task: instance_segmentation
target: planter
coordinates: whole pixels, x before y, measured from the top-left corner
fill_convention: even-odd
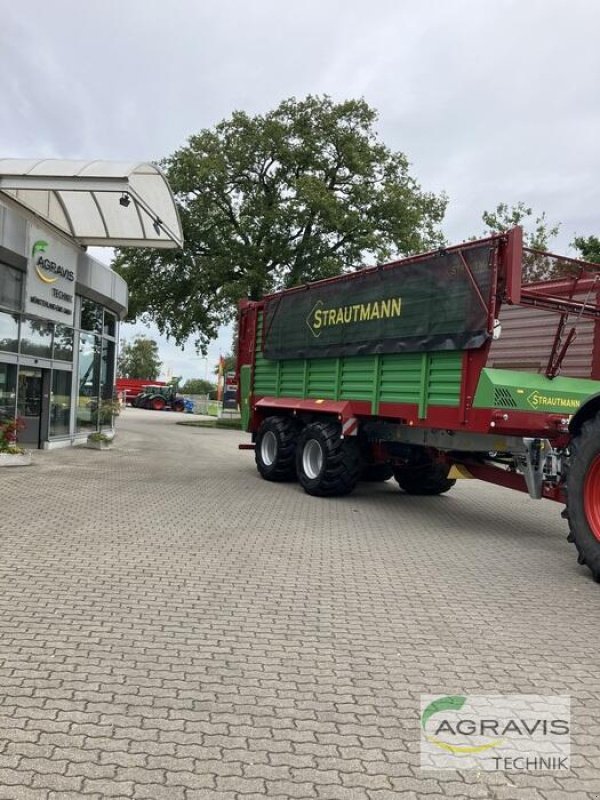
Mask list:
[[[0,468],[5,467],[29,466],[32,462],[32,455],[30,451],[25,451],[24,453],[18,454],[0,453]]]
[[[91,441],[87,440],[86,446],[91,449],[100,450],[107,450],[111,448],[111,442],[97,441]]]

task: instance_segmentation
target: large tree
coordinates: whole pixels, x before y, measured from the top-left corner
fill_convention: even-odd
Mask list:
[[[446,198],[423,190],[410,173],[407,157],[386,147],[375,134],[376,113],[363,99],[334,103],[331,98],[310,96],[303,100],[288,99],[268,114],[252,116],[240,111],[210,130],[202,130],[161,164],[173,189],[181,218],[185,240],[182,252],[120,250],[113,266],[128,281],[130,292],[130,316],[154,319],[159,329],[181,344],[193,333],[202,349],[215,336],[218,325],[230,320],[238,300],[245,297],[256,299],[275,289],[337,274],[366,260],[377,261],[434,247],[444,242],[439,227],[445,211]]]
[[[600,239],[597,237],[592,235],[587,237],[578,236],[574,238],[572,244],[579,252],[581,258],[591,263],[600,264]]]
[[[483,221],[487,227],[484,235],[503,232],[518,225],[523,228],[523,242],[526,248],[537,251],[549,252],[552,240],[557,236],[561,223],[553,224],[548,223],[545,212],[537,214],[522,201],[513,206],[503,203],[498,204],[494,212],[484,211],[482,215]],[[534,253],[526,252],[523,259],[523,280],[526,282],[542,280],[568,274],[572,269],[569,263]]]
[[[159,358],[158,345],[156,341],[143,336],[136,336],[133,342],[122,342],[120,354],[118,360],[118,376],[124,378],[142,379],[152,381],[157,380],[161,369],[162,363]]]

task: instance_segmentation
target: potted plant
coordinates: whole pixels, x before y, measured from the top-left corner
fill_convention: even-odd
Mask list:
[[[89,434],[87,438],[87,446],[92,449],[104,450],[109,448],[112,442],[112,438],[101,432],[94,432]]]
[[[13,418],[0,423],[0,467],[11,466],[26,466],[31,464],[31,452],[25,450],[17,444],[17,433],[24,428],[24,424],[22,420],[18,418]]]

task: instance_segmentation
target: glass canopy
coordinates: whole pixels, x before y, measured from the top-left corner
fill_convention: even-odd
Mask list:
[[[183,243],[181,226],[173,195],[165,177],[158,167],[148,163],[101,161],[79,161],[52,159],[0,159],[0,196],[28,209],[84,246],[121,246],[167,248],[181,247]]]

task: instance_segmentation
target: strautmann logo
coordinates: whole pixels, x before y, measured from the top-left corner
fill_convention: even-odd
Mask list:
[[[467,769],[472,768],[496,771],[515,770],[563,770],[569,768],[570,744],[570,701],[568,697],[528,695],[469,696],[461,695],[425,696],[421,697],[421,767],[435,769]]]
[[[35,267],[36,274],[41,281],[46,284],[52,284],[59,280],[61,277],[70,282],[74,281],[74,274],[72,270],[67,269],[46,257],[44,255],[49,245],[45,240],[38,240],[33,244],[31,257]]]

